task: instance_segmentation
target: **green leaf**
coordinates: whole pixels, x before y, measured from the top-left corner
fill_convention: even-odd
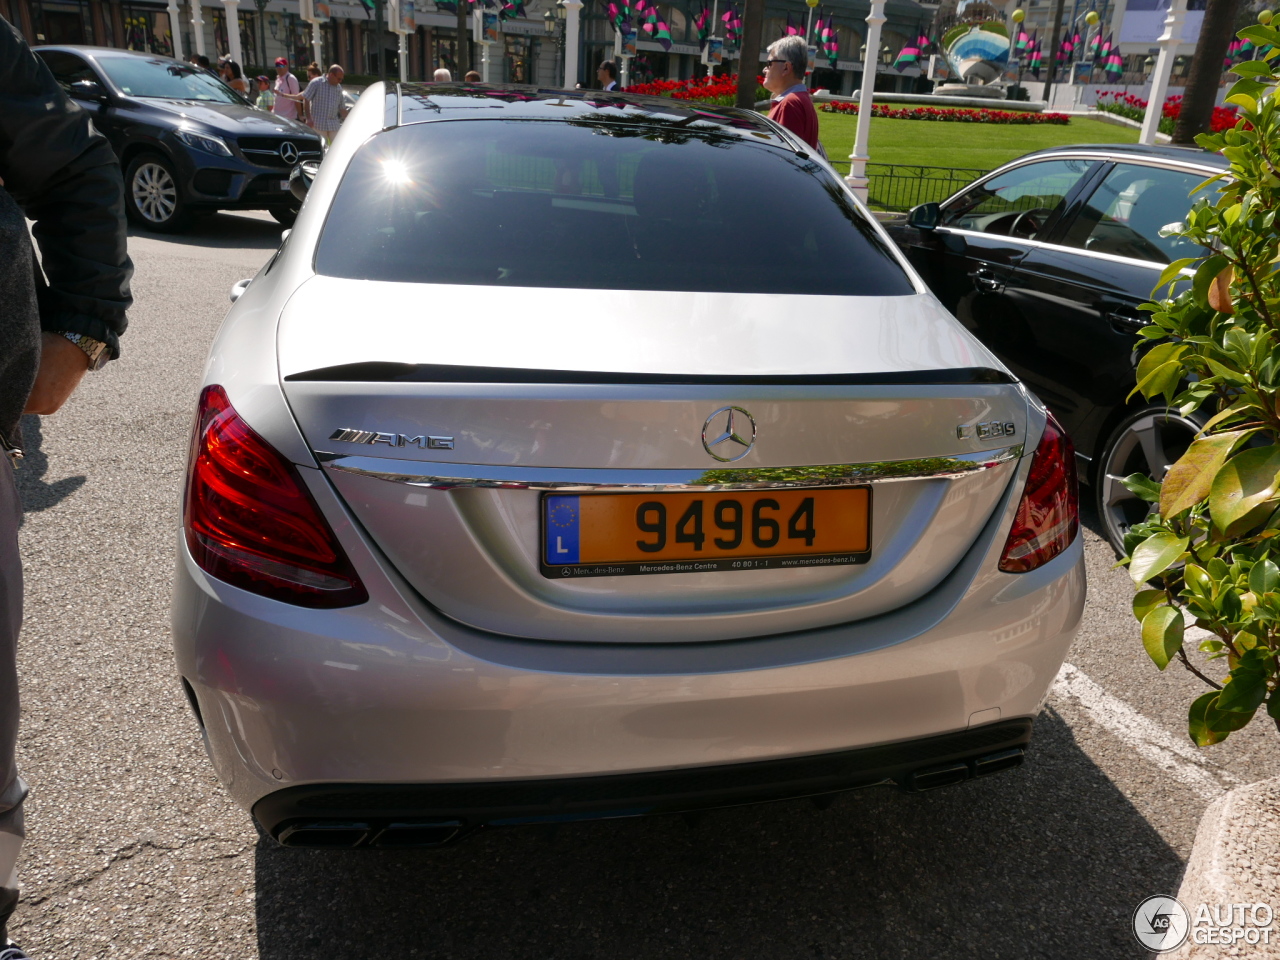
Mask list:
[[[1217,690],[1204,694],[1196,699],[1190,707],[1188,729],[1190,737],[1197,746],[1207,746],[1220,742],[1226,738],[1230,731],[1221,732],[1211,728],[1208,721],[1208,710],[1210,705],[1218,696]]]
[[[1133,552],[1129,573],[1135,584],[1141,585],[1160,573],[1176,562],[1186,550],[1189,540],[1166,531],[1162,531],[1149,537],[1137,546]]]
[[[1271,559],[1264,559],[1254,564],[1249,576],[1249,589],[1256,595],[1260,597],[1267,593],[1274,592],[1280,589],[1280,568]]]
[[[1148,502],[1154,503],[1159,501],[1161,496],[1161,484],[1151,478],[1139,473],[1135,473],[1121,479],[1122,485],[1136,496]]]
[[[1239,76],[1252,78],[1271,75],[1271,66],[1264,61],[1254,60],[1240,62],[1236,64],[1231,68],[1230,72]]]
[[[1262,703],[1266,696],[1268,671],[1265,650],[1256,647],[1247,651],[1240,659],[1236,667],[1232,669],[1229,677],[1218,697],[1214,709],[1231,713],[1252,715]]]
[[[1236,431],[1217,434],[1196,440],[1169,470],[1160,487],[1160,514],[1168,519],[1209,497],[1212,482],[1236,443],[1251,431]]]
[[[1236,522],[1274,496],[1277,474],[1280,470],[1280,446],[1265,446],[1245,449],[1224,463],[1213,479],[1209,497],[1210,511],[1215,527],[1224,533]]]
[[[1146,615],[1165,601],[1166,597],[1164,590],[1149,589],[1137,591],[1131,605],[1135,617],[1140,623],[1145,619]]]
[[[1256,46],[1276,45],[1280,41],[1280,35],[1273,28],[1259,24],[1252,24],[1244,28],[1236,34],[1239,38],[1252,40]]]
[[[1181,275],[1182,271],[1201,259],[1197,257],[1191,257],[1173,261],[1163,270],[1152,293],[1153,298],[1160,289]]]
[[[1280,688],[1276,688],[1271,694],[1267,702],[1267,712],[1270,717],[1275,720],[1280,720]]]
[[[1226,98],[1225,102],[1237,105],[1244,109],[1246,112],[1253,113],[1257,111],[1257,102],[1255,98],[1244,93],[1238,93]]]
[[[1164,395],[1166,402],[1171,402],[1172,396],[1181,380],[1183,372],[1183,366],[1178,361],[1172,360],[1155,367],[1146,376],[1141,378],[1129,396],[1140,392],[1147,400],[1159,395]]]
[[[1183,645],[1184,621],[1181,611],[1173,606],[1163,605],[1151,610],[1142,620],[1141,633],[1144,647],[1154,663],[1162,671],[1166,668],[1170,660]]]

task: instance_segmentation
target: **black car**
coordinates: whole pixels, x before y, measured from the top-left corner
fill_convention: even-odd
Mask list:
[[[1185,416],[1128,396],[1134,387],[1139,329],[1147,324],[1138,306],[1149,300],[1162,269],[1174,259],[1204,254],[1202,249],[1183,239],[1162,235],[1162,228],[1184,220],[1199,185],[1228,166],[1222,157],[1187,148],[1116,145],[1082,145],[1039,151],[1005,165],[942,203],[923,205],[884,225],[944,304],[1038,394],[1075,440],[1082,481],[1091,484],[1105,533],[1118,550],[1128,525],[1145,517],[1149,508],[1118,481],[1138,471],[1159,479],[1187,448],[1203,420],[1198,413]]]
[[[35,49],[69,96],[90,113],[94,123],[109,139],[124,169],[127,209],[133,221],[157,231],[178,231],[194,213],[222,209],[268,209],[282,224],[291,225],[299,204],[288,188],[289,171],[302,160],[320,161],[323,150],[319,136],[307,126],[256,109],[212,73],[167,57],[110,48],[71,46],[48,46]]]

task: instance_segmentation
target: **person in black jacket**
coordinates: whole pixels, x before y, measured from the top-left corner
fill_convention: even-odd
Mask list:
[[[118,336],[125,330],[132,266],[127,254],[123,181],[117,160],[105,138],[94,130],[87,114],[66,97],[43,62],[32,53],[14,27],[0,17],[0,450],[0,570],[0,960],[19,960],[26,955],[8,940],[6,925],[18,902],[16,863],[23,836],[22,806],[27,790],[16,769],[14,757],[18,718],[16,647],[22,611],[22,575],[17,548],[19,505],[13,472],[21,456],[20,416],[24,413],[51,415],[67,400],[87,371],[98,369],[119,354]],[[31,220],[42,263],[36,266],[25,219]]]

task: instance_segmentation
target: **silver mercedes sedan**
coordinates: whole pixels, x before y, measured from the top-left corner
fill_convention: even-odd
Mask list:
[[[442,844],[485,826],[641,815],[843,791],[879,783],[923,791],[1021,764],[1036,715],[1077,628],[1086,594],[1071,443],[1025,388],[943,309],[835,172],[786,131],[753,113],[655,98],[517,87],[407,84],[370,87],[353,111],[310,187],[295,229],[234,303],[211,350],[191,442],[172,619],[178,668],[219,778],[268,834],[291,846],[397,846]]]

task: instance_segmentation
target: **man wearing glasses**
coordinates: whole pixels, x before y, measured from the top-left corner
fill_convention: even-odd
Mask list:
[[[815,149],[820,149],[818,142],[818,118],[808,91],[803,82],[808,63],[808,51],[805,42],[800,36],[792,35],[779,40],[770,45],[767,50],[763,85],[773,96],[769,118],[790,130]]]

